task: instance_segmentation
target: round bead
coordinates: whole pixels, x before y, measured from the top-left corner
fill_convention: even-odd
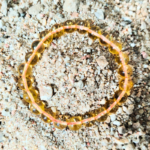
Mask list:
[[[31,103],[31,100],[26,92],[23,92],[23,100],[28,103]]]
[[[85,27],[91,28],[89,27],[91,27],[93,22],[92,21],[91,19],[86,19],[85,22]]]
[[[38,98],[38,94],[39,94],[37,90],[33,88],[31,89],[30,90],[30,91],[32,95],[35,100]]]
[[[30,65],[36,65],[39,60],[39,57],[36,53],[35,55],[31,62],[30,61]],[[28,62],[30,58],[33,53],[32,52],[28,52],[30,53],[27,53],[25,57],[25,61]]]
[[[20,89],[25,90],[25,89],[22,78],[21,77],[18,81],[18,86]],[[28,88],[31,88],[33,81],[33,79],[28,77],[27,76],[26,80]]]
[[[129,62],[129,58],[127,54],[128,53],[122,53],[122,55],[126,64]],[[122,64],[120,56],[118,54],[115,58],[115,60],[120,66],[121,62]]]
[[[94,117],[94,113],[92,112],[87,112],[89,113],[85,113],[83,116],[83,120],[86,119],[93,117]],[[83,124],[83,125],[87,127],[90,127],[94,125],[95,121],[90,121],[89,123],[89,121]]]
[[[82,125],[83,124],[77,124],[75,125],[68,125],[69,129],[75,131],[80,129]],[[75,117],[71,117],[69,120],[69,122],[77,122],[82,120],[82,117],[80,116],[73,116]]]
[[[40,40],[37,40],[33,41],[33,42],[31,46],[32,50],[34,51],[40,42]],[[43,43],[36,52],[39,53],[43,53],[45,49],[45,47]]]
[[[75,25],[75,22],[72,20],[68,20],[63,23],[64,26],[68,26]],[[63,30],[68,33],[71,33],[75,31],[77,29],[75,28],[72,28],[68,29]]]
[[[64,34],[64,29],[58,32],[53,34],[53,38],[58,38]],[[63,27],[59,24],[56,24],[52,26],[51,30],[52,32],[56,30],[57,29]]]
[[[119,106],[126,102],[127,98],[127,94],[124,94],[124,95],[121,99],[118,104]],[[117,90],[119,91],[116,91],[114,95],[114,99],[118,99],[118,98],[122,92],[122,90]]]
[[[117,112],[118,109],[118,105],[116,104],[109,112],[109,114],[113,114]],[[107,108],[109,107],[114,103],[116,99],[111,99],[109,100],[108,100],[107,104],[106,102]]]
[[[19,75],[22,75],[24,70],[25,64],[26,63],[21,63],[18,67],[18,71]],[[26,76],[25,74],[26,77],[30,75],[31,75],[32,70],[32,66],[30,65],[29,65],[27,70],[26,71]]]
[[[35,108],[36,107],[32,104],[31,103],[30,108],[31,112],[38,115],[39,114],[41,113]],[[45,105],[44,104],[42,101],[38,100],[37,99],[36,103],[40,108],[40,109],[44,110]]]
[[[93,26],[91,27],[90,28],[90,29],[98,33],[99,34],[101,34],[101,31],[99,27],[97,26]],[[98,37],[92,34],[93,33],[88,33],[89,38],[93,39],[91,40],[96,40]]]
[[[45,38],[46,35],[52,31],[46,30],[41,32],[40,31],[39,37],[41,41],[43,38]],[[51,43],[53,39],[53,35],[49,36],[49,37],[44,43],[44,44],[47,48]]]
[[[111,46],[109,46],[109,52],[113,54],[117,54],[118,56],[119,52]],[[116,41],[112,41],[118,48],[119,46],[120,52],[122,49],[122,44]]]
[[[129,78],[133,73],[133,70],[131,66],[130,65],[126,65],[127,69],[127,72]],[[123,69],[123,66],[122,66],[118,69],[118,73],[121,77],[125,77],[125,73]]]
[[[96,116],[106,110],[106,108],[105,107],[101,107],[99,108],[94,111]],[[107,118],[108,117],[107,113],[96,120],[99,122],[104,122]]]
[[[129,96],[130,94],[130,90],[132,89],[133,85],[133,81],[130,79],[128,79],[128,83],[126,88],[126,92]],[[122,91],[124,88],[125,78],[124,80],[124,78],[120,80],[122,81],[119,82],[119,87]]]
[[[88,22],[87,24],[84,20],[77,19],[79,20],[76,20],[76,23],[77,25],[87,27],[88,26]],[[77,30],[80,34],[84,34],[88,32],[86,30],[78,29]]]
[[[46,123],[48,123],[52,122],[48,117],[43,114],[41,116],[42,120]]]
[[[108,43],[107,43],[100,38],[99,37],[99,42],[101,46],[109,46]],[[110,39],[108,34],[106,33],[102,33],[102,36],[103,34],[106,38]]]

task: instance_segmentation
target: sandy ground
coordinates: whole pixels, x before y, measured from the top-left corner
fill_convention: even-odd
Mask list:
[[[146,150],[150,149],[150,111],[149,107],[150,103],[150,50],[149,46],[150,40],[149,36],[150,12],[150,2],[147,0],[86,0],[78,1],[80,0],[25,0],[1,0],[0,3],[0,149],[5,150]],[[18,77],[17,68],[20,63],[24,61],[25,54],[31,51],[31,44],[33,40],[37,39],[40,32],[46,29],[50,29],[55,23],[61,23],[69,19],[75,19],[73,18],[90,19],[104,31],[106,31],[116,39],[119,39],[123,45],[123,50],[129,54],[130,58],[130,63],[133,67],[133,75],[134,87],[126,103],[120,106],[116,114],[109,116],[105,122],[101,123],[95,123],[95,125],[89,128],[82,127],[79,131],[70,131],[69,129],[59,130],[55,128],[52,124],[46,124],[42,122],[39,116],[35,116],[30,112],[28,107],[21,102],[23,92],[17,86]],[[43,100],[47,101],[48,105],[54,109],[58,109],[63,114],[68,113],[72,115],[81,114],[94,109],[105,103],[114,93],[118,88],[118,79],[117,66],[112,55],[108,51],[105,47],[100,46],[98,40],[94,41],[90,40],[87,35],[81,35],[76,32],[70,34],[66,34],[57,40],[54,40],[50,47],[45,51],[41,59],[34,68],[35,86],[39,88],[40,96]],[[100,59],[102,63],[98,63]]]

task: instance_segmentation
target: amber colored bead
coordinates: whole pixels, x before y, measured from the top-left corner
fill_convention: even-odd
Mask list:
[[[118,103],[118,105],[121,105],[126,102],[127,98],[127,94],[124,94],[124,95]],[[118,99],[118,98],[122,92],[122,90],[117,90],[119,91],[116,91],[114,95],[114,99]]]
[[[99,42],[101,46],[109,46],[108,43],[107,43],[100,38],[99,37]],[[103,35],[110,40],[110,35],[109,37],[108,33],[104,33],[106,32],[102,33],[102,35]]]
[[[87,24],[84,20],[77,19],[76,22],[77,25],[87,27],[88,26],[88,22]],[[84,34],[88,32],[86,30],[78,29],[77,30],[80,34]]]
[[[105,107],[101,107],[99,108],[94,111],[96,116],[106,110],[106,108]],[[107,113],[96,120],[99,122],[104,122],[107,118],[108,117]]]
[[[113,114],[117,112],[118,109],[118,105],[116,104],[109,112],[109,114]],[[107,104],[106,102],[107,108],[109,107],[114,103],[116,99],[111,99],[109,100],[108,100]]]
[[[36,54],[35,55],[31,62],[30,61],[30,65],[36,65],[39,60],[39,56],[40,55]],[[32,52],[28,52],[30,53],[27,53],[25,57],[25,61],[28,62],[30,58],[33,53]]]
[[[43,114],[41,116],[42,120],[46,123],[48,123],[52,122],[48,117]]]
[[[38,94],[39,94],[37,90],[33,88],[31,89],[30,90],[30,91],[32,95],[35,100],[38,98]]]
[[[133,81],[130,79],[128,79],[128,83],[126,88],[126,92],[129,96],[130,94],[130,90],[132,89],[133,85]],[[125,78],[124,80],[124,78],[120,80],[122,81],[119,82],[119,87],[122,91],[124,88]]]
[[[109,52],[113,54],[117,54],[118,56],[119,52],[111,46],[109,46]],[[118,47],[119,47],[120,50],[122,50],[122,44],[116,41],[111,41]]]
[[[46,30],[41,32],[40,31],[39,37],[41,41],[43,38],[45,38],[46,35],[52,31]],[[44,44],[47,48],[51,43],[53,39],[53,35],[49,36],[49,37],[44,43]]]
[[[22,78],[21,77],[18,81],[18,86],[20,89],[25,90],[25,89]],[[31,88],[33,81],[33,79],[28,77],[27,76],[26,80],[28,88]]]
[[[77,124],[75,125],[68,125],[69,129],[75,131],[80,129],[82,125],[83,124]],[[82,117],[80,116],[73,116],[75,117],[71,117],[69,120],[69,122],[77,122],[82,120]]]
[[[101,31],[99,27],[97,26],[93,26],[91,27],[90,28],[90,29],[98,33],[99,34],[101,34]],[[93,33],[88,33],[88,35],[92,40],[96,40],[98,37],[92,34]]]
[[[59,122],[55,122],[53,123],[54,127],[55,127],[62,130],[63,129],[67,127],[67,123],[65,126],[65,124],[57,123]],[[61,116],[61,120],[63,121],[67,121],[65,120],[67,119],[65,115],[64,114],[62,118]],[[59,118],[57,115],[56,119],[60,119]]]
[[[53,34],[53,38],[58,38],[64,34],[64,29],[59,32]],[[55,31],[57,29],[62,27],[62,25],[58,24],[56,24],[52,26],[51,31]]]
[[[89,113],[85,113],[83,116],[83,120],[86,119],[90,118],[95,116],[93,112],[87,112]],[[89,122],[89,121],[83,124],[84,126],[89,127],[93,126],[95,122],[94,120],[92,121]]]
[[[85,22],[85,27],[86,27],[90,28],[92,25],[92,20],[90,19],[86,19]]]
[[[35,40],[34,42],[33,40],[31,47],[33,51],[34,51],[40,42],[40,40]],[[45,49],[45,47],[43,43],[36,52],[39,53],[43,53]]]
[[[31,100],[26,92],[23,92],[23,100],[28,103],[31,103]]]
[[[128,78],[129,77],[133,74],[133,71],[132,66],[128,65],[126,65],[127,69]],[[125,77],[125,73],[123,69],[123,66],[122,66],[118,69],[118,73],[121,77]]]
[[[64,26],[68,26],[75,25],[75,22],[72,20],[68,20],[63,23]],[[71,33],[75,31],[76,29],[77,28],[73,28],[69,29],[65,29],[64,31],[68,33]]]
[[[129,62],[129,58],[127,53],[123,53],[122,55],[126,64]],[[115,58],[115,60],[120,66],[121,62],[122,64],[120,56],[118,54]]]
[[[19,75],[22,75],[24,70],[25,64],[26,63],[21,63],[18,67],[18,71]],[[27,70],[26,73],[25,77],[26,75],[26,77],[30,75],[31,75],[32,70],[32,66],[30,65],[29,65]]]
[[[35,101],[36,103],[40,108],[40,109],[44,110],[45,105],[42,101],[38,100]],[[39,114],[41,113],[31,104],[30,107],[31,112],[38,115]]]

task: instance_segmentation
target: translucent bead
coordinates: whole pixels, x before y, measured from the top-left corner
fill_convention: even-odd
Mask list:
[[[18,67],[18,71],[19,75],[22,75],[24,70],[25,64],[26,63],[21,63]],[[26,71],[26,76],[25,74],[26,77],[30,75],[31,75],[32,70],[32,66],[30,64],[28,68]]]
[[[61,31],[53,34],[53,38],[58,38],[64,34],[64,30],[61,30]],[[63,27],[59,24],[56,24],[52,26],[51,30],[52,32],[56,30],[57,29]]]
[[[108,46],[108,43],[107,43],[100,38],[99,37],[99,42],[101,46]],[[102,35],[103,35],[107,38],[109,39],[109,35],[106,33],[102,33]]]
[[[85,113],[83,116],[83,120],[86,119],[93,117],[94,117],[94,114],[91,112],[87,112],[89,113]],[[89,123],[89,121],[83,124],[83,125],[87,127],[90,127],[94,125],[95,121],[90,121]]]
[[[101,31],[99,27],[97,26],[93,26],[91,27],[90,28],[90,29],[98,33],[99,34],[101,34]],[[98,37],[92,34],[93,33],[88,33],[88,35],[92,40],[96,40]]]
[[[85,27],[86,27],[90,28],[92,25],[92,20],[90,19],[86,19],[85,22]]]
[[[38,115],[39,113],[40,115],[40,111],[38,111],[36,107],[32,104],[30,106],[30,111],[33,113]],[[38,107],[40,107],[41,111],[42,109],[43,111],[45,106],[43,102],[38,100],[37,102],[36,100],[36,105],[37,103]]]
[[[63,129],[67,127],[67,124],[57,123],[59,122],[54,122],[53,125],[54,123],[54,127],[55,127],[62,130]],[[65,116],[61,117],[60,121],[61,120],[66,122],[66,117]],[[58,115],[56,118],[57,119],[59,119]]]
[[[21,77],[18,81],[18,87],[23,90],[25,90],[25,89],[22,78]],[[26,79],[28,88],[31,88],[33,81],[33,79],[28,77]]]
[[[30,64],[31,65],[36,65],[39,60],[39,58],[38,54],[35,54],[35,55]],[[33,53],[32,52],[28,52],[30,53],[27,53],[25,57],[25,61],[28,62],[30,58]]]
[[[28,103],[31,103],[31,100],[26,92],[23,92],[23,100]]]
[[[39,37],[41,41],[43,38],[45,38],[46,35],[52,31],[46,30],[41,32],[40,31]],[[44,43],[45,47],[48,47],[51,43],[53,39],[53,35],[49,36],[49,37]]]
[[[31,46],[32,50],[34,51],[40,42],[40,40],[37,40],[33,41],[33,42]],[[45,47],[43,43],[36,52],[39,53],[43,53],[45,49]]]
[[[128,64],[129,60],[128,54],[126,53],[122,53],[122,55],[126,64]],[[121,62],[122,64],[120,56],[118,54],[115,58],[115,60],[120,66]]]
[[[111,46],[109,46],[109,52],[113,54],[117,54],[118,56],[119,52]],[[116,41],[111,41],[118,47],[119,47],[120,50],[122,50],[122,44]]]
[[[118,105],[116,104],[109,112],[109,114],[113,114],[117,112],[118,109]],[[111,99],[109,100],[108,100],[107,104],[106,102],[107,108],[109,107],[114,103],[116,99]]]
[[[68,125],[69,129],[75,131],[80,129],[82,125],[83,124],[77,124],[75,125]],[[77,122],[82,120],[82,117],[80,116],[73,116],[75,117],[71,117],[69,120],[69,122]]]
[[[101,113],[105,111],[107,109],[105,107],[101,107],[95,110],[95,114],[96,116]],[[107,118],[108,117],[107,113],[96,120],[99,122],[104,122]]]
[[[75,22],[72,20],[68,20],[63,23],[64,26],[68,26],[75,25]],[[71,28],[69,29],[65,29],[65,32],[70,33],[74,32],[76,29],[77,28]]]
[[[128,78],[129,77],[133,74],[133,71],[132,66],[128,65],[126,65],[127,69]],[[121,77],[125,77],[125,73],[123,69],[123,66],[122,66],[118,69],[118,73]]]
[[[45,112],[46,112],[53,117],[56,118],[56,112],[53,112],[51,108],[49,107],[50,108],[45,108]],[[42,117],[41,115],[43,121],[46,123],[52,122],[50,119],[43,114],[42,113]]]
[[[129,96],[130,94],[130,92],[133,86],[133,81],[130,79],[128,79],[128,84],[127,85],[126,92]],[[122,91],[124,88],[125,79],[121,79],[121,81],[119,83],[119,87]]]
[[[76,20],[76,23],[77,25],[87,27],[88,26],[88,22],[87,24],[84,20],[77,19],[79,20]],[[78,29],[77,30],[80,34],[84,34],[88,32],[86,30]]]
[[[33,88],[31,89],[30,90],[30,91],[32,95],[35,100],[38,98],[39,94],[37,90]]]
[[[125,94],[121,99],[118,104],[119,106],[126,102],[127,98],[127,94]],[[118,98],[122,92],[122,90],[117,90],[119,91],[116,91],[114,95],[114,99],[118,99]]]

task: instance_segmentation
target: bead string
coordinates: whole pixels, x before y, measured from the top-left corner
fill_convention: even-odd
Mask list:
[[[115,107],[124,95],[125,95],[128,84],[128,78],[127,66],[124,59],[123,54],[118,46],[116,45],[111,41],[104,36],[98,33],[93,30],[92,30],[87,27],[76,25],[71,25],[69,26],[64,26],[59,28],[54,31],[49,32],[40,42],[35,49],[29,59],[28,62],[25,63],[25,66],[23,71],[22,78],[25,90],[26,91],[28,95],[31,100],[31,104],[42,114],[48,118],[54,123],[58,123],[62,125],[77,125],[81,124],[95,120],[96,120],[108,113]],[[108,44],[113,48],[119,53],[121,64],[122,62],[123,69],[125,76],[124,88],[123,89],[121,93],[115,102],[108,107],[105,111],[103,111],[95,116],[94,117],[90,117],[86,119],[80,121],[74,122],[69,122],[60,120],[55,118],[51,115],[45,111],[41,109],[41,108],[36,102],[33,96],[28,87],[26,76],[27,71],[30,64],[36,54],[38,50],[42,45],[48,38],[56,33],[60,32],[61,31],[65,29],[80,29],[85,30],[89,33],[90,33],[96,36],[101,39]]]

